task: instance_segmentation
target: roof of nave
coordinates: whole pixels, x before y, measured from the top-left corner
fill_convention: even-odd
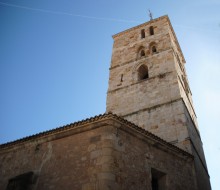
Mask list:
[[[52,135],[58,134],[60,133],[67,132],[74,129],[95,123],[100,122],[107,120],[114,120],[123,124],[124,128],[124,129],[128,127],[129,128],[133,131],[144,136],[144,137],[149,138],[158,143],[162,145],[164,145],[170,149],[176,152],[178,152],[188,157],[193,157],[191,154],[164,140],[150,132],[144,129],[125,119],[115,114],[111,113],[104,113],[106,114],[102,114],[89,118],[76,122],[63,126],[57,128],[42,132],[29,136],[10,142],[5,143],[0,145],[0,151],[3,150],[12,148],[17,145],[35,141],[36,140],[48,137]]]

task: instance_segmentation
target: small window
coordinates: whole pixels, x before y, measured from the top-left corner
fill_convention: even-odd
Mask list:
[[[151,178],[152,176],[151,182],[152,190],[166,190],[166,177],[165,173],[164,173],[152,168],[151,171]]]
[[[138,70],[138,80],[143,80],[149,78],[148,69],[148,67],[144,65],[143,65],[139,67]]]
[[[33,185],[33,174],[35,173],[31,172],[29,172],[24,174],[23,174],[15,177],[9,180],[6,190],[28,190],[31,188],[29,188],[32,183]]]
[[[156,53],[157,51],[156,46],[152,46],[152,53]]]
[[[145,54],[144,50],[141,50],[140,54],[140,58],[141,57],[145,56]]]
[[[149,30],[150,34],[150,35],[154,35],[154,30],[153,26],[150,26]]]
[[[121,78],[120,82],[123,82],[123,74],[121,74]]]
[[[146,55],[145,52],[145,48],[142,46],[138,49],[137,54],[137,59],[139,59],[145,56]]]
[[[145,38],[145,30],[143,28],[141,31],[141,38]]]

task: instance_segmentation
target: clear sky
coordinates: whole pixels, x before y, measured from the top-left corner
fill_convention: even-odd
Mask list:
[[[210,175],[213,190],[218,190],[220,186],[220,146],[218,121],[220,117],[220,36],[220,0],[187,0],[183,1],[159,0],[73,0],[36,0],[0,0],[0,143],[4,143],[33,134],[54,128],[105,112],[106,96],[113,41],[111,36],[117,33],[149,20],[147,9],[151,9],[154,18],[168,14],[173,26],[186,60],[186,67],[194,102]]]

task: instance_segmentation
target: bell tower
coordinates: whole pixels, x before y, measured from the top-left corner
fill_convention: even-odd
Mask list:
[[[177,39],[170,22],[168,16],[163,16],[119,33],[113,36],[114,42],[110,69],[109,84],[107,96],[107,112],[112,112],[124,118],[149,131],[163,139],[194,155],[195,163],[195,170],[197,177],[198,189],[203,190],[211,189],[209,180],[209,176],[207,168],[198,126],[195,111],[193,105],[191,91],[188,82],[184,64],[185,60]]]

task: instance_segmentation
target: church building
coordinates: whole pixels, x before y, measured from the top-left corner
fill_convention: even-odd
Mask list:
[[[168,16],[163,16],[113,35],[114,40],[110,70],[106,113],[64,126],[0,145],[0,190],[59,190],[63,189],[84,190],[211,190],[209,176],[193,103],[192,96],[185,69],[185,61],[184,57]]]

